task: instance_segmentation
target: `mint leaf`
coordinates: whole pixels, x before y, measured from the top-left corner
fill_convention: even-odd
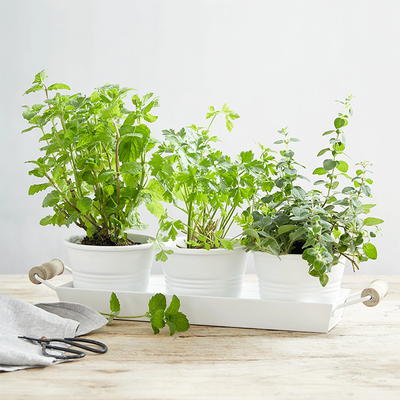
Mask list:
[[[164,310],[162,309],[158,309],[155,313],[150,319],[151,325],[155,334],[159,333],[159,329],[163,328],[165,326],[164,315]]]
[[[30,195],[32,195],[44,190],[51,186],[51,184],[49,183],[44,183],[40,184],[35,184],[30,186],[28,193]]]
[[[179,332],[183,332],[188,330],[190,326],[188,319],[187,319],[186,315],[181,312],[178,312],[174,314],[169,316],[166,316],[166,322],[170,328],[170,334],[171,336],[174,334],[175,330]],[[171,329],[172,326],[173,329]]]
[[[65,84],[60,83],[56,83],[51,85],[48,87],[48,90],[55,90],[62,89],[71,90],[69,86]]]
[[[150,299],[148,305],[150,314],[153,315],[159,310],[160,310],[164,311],[166,307],[166,300],[165,296],[161,293],[157,293]]]
[[[166,319],[166,323],[168,326],[170,330],[170,336],[171,336],[175,333],[176,329],[176,327],[175,323],[171,321],[168,319]]]
[[[120,311],[120,304],[119,300],[117,296],[114,292],[112,292],[110,300],[110,310],[114,313],[119,313]]]
[[[176,295],[173,295],[171,302],[165,313],[166,316],[172,315],[177,313],[180,307],[180,301]]]
[[[43,201],[42,206],[43,207],[52,207],[56,205],[59,201],[60,200],[60,196],[59,192],[54,190],[54,191],[51,192],[47,194]]]
[[[78,200],[76,205],[79,210],[80,210],[82,214],[86,214],[89,210],[91,206],[92,202],[92,200],[91,199],[87,197],[84,197]]]

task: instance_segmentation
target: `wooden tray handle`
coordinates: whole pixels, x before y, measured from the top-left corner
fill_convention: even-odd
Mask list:
[[[370,285],[362,291],[361,298],[367,296],[371,296],[371,299],[363,302],[366,306],[371,307],[375,306],[388,294],[389,288],[388,284],[385,280],[379,279],[375,279],[377,280],[372,281]]]
[[[58,259],[54,259],[49,262],[47,262],[37,267],[33,267],[29,272],[29,278],[32,283],[37,284],[42,283],[36,279],[34,275],[36,274],[44,280],[48,280],[58,275],[61,275],[64,271],[64,263]]]

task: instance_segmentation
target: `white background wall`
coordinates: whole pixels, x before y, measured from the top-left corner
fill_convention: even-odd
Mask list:
[[[354,161],[369,160],[374,164],[373,202],[378,204],[372,215],[385,220],[382,237],[377,238],[378,260],[362,264],[362,274],[399,274],[399,140],[400,2],[385,0],[317,1],[313,0],[273,1],[141,0],[0,0],[0,78],[1,82],[0,105],[0,273],[25,273],[32,267],[57,256],[69,261],[62,241],[70,232],[64,228],[39,226],[39,221],[49,211],[40,207],[44,194],[27,196],[28,187],[38,180],[27,173],[30,167],[25,161],[38,158],[38,132],[19,133],[29,125],[21,118],[22,105],[41,101],[42,94],[21,95],[30,85],[36,73],[45,68],[50,83],[67,83],[74,92],[91,93],[93,89],[107,82],[135,88],[142,94],[152,91],[161,97],[162,107],[158,109],[159,120],[152,126],[155,136],[161,139],[161,129],[182,127],[194,123],[202,126],[208,105],[219,107],[225,102],[241,116],[230,135],[221,123],[213,130],[224,142],[219,146],[232,156],[244,149],[257,150],[256,141],[270,146],[277,138],[277,130],[288,125],[292,135],[302,140],[294,148],[300,161],[307,166],[309,175],[323,161],[314,156],[327,142],[320,134],[332,127],[332,121],[342,108],[335,100],[354,94],[354,115],[347,129],[347,151]],[[144,217],[151,223],[148,232],[155,233],[156,221],[144,210]],[[154,273],[162,271],[157,264]]]

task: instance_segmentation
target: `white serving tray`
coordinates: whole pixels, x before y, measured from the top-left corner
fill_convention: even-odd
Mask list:
[[[344,305],[350,294],[350,289],[341,289],[339,300],[329,304],[305,302],[292,302],[263,300],[259,299],[258,285],[254,283],[244,283],[241,298],[231,298],[179,295],[181,306],[180,310],[187,316],[191,325],[201,325],[246,328],[326,333],[339,323],[344,313]],[[45,281],[41,281],[57,292],[60,301],[77,302],[88,306],[100,312],[109,313],[109,302],[112,291],[108,290],[81,289],[73,287],[72,281],[63,285],[56,287]],[[145,313],[148,309],[148,301],[156,293],[166,293],[164,278],[151,276],[147,292],[140,292],[116,291],[121,307],[120,316],[127,316],[139,315]],[[169,302],[172,296],[166,295]]]

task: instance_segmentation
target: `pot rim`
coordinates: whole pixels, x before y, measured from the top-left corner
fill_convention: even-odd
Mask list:
[[[207,256],[216,255],[217,253],[222,254],[231,254],[238,251],[244,251],[244,246],[241,246],[240,243],[234,245],[234,249],[232,250],[221,248],[207,250],[205,249],[191,249],[187,248],[177,247],[176,242],[186,241],[184,237],[178,237],[175,241],[171,241],[167,242],[162,246],[164,250],[173,250],[174,254],[197,255]]]
[[[109,251],[118,252],[141,251],[152,247],[152,243],[142,243],[138,245],[128,246],[103,246],[87,245],[76,243],[76,240],[83,238],[87,235],[72,235],[64,239],[64,244],[69,248],[79,250],[99,252],[111,252]],[[131,236],[138,236],[142,237],[146,239],[151,239],[155,240],[155,237],[151,235],[139,233],[128,233],[128,237]]]
[[[302,254],[289,254],[279,255],[279,257],[273,254],[267,252],[250,250],[250,252],[254,255],[261,255],[267,257],[271,257],[278,258],[278,259],[282,257],[290,259],[299,259],[303,260],[302,258]]]

